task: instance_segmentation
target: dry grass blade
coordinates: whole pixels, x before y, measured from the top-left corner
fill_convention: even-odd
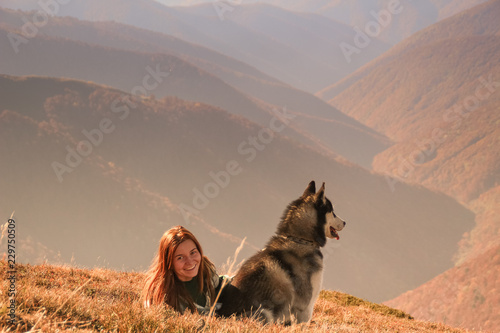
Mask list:
[[[0,244],[1,244],[3,239],[5,236],[8,226],[9,223],[7,221],[5,224],[1,225],[0,229],[1,233],[0,240]]]
[[[214,316],[215,310],[216,305],[221,293],[225,286],[229,283],[227,279],[223,279],[222,285],[211,308],[208,316],[207,321],[210,321],[213,316]],[[246,237],[242,240],[242,242],[241,243],[236,250],[232,261],[229,267],[227,274],[231,276],[234,275],[233,269],[237,259],[237,257],[239,253],[242,249],[245,243]]]
[[[36,332],[36,328],[41,321],[45,316],[46,312],[46,309],[43,309],[42,312],[41,312],[39,317],[35,324],[30,330],[30,331],[26,332],[29,333]]]
[[[10,217],[7,222],[0,227],[1,234],[0,239],[0,244],[1,244],[3,239],[5,236],[9,225],[9,221],[12,219],[13,219],[15,211],[13,211]]]

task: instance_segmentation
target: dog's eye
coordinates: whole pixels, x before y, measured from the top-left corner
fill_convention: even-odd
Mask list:
[[[334,211],[332,211],[333,217],[336,218],[337,218],[336,213],[335,215]]]

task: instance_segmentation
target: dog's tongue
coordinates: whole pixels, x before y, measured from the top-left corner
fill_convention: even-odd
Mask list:
[[[339,236],[335,229],[332,227],[330,227],[330,231],[332,236],[333,237],[337,240],[339,240]]]

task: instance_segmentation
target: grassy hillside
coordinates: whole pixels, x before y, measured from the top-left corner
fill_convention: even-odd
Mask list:
[[[285,327],[278,325],[263,326],[252,319],[224,319],[203,317],[195,314],[180,315],[169,309],[159,307],[144,309],[140,301],[140,294],[143,283],[144,274],[140,272],[122,272],[98,268],[84,269],[68,266],[38,265],[16,265],[16,309],[16,325],[10,326],[7,305],[10,301],[8,295],[9,281],[5,278],[8,274],[7,263],[0,260],[1,291],[0,328],[14,332],[37,331],[50,332],[98,332],[102,331],[137,332],[299,332],[304,330],[318,332],[364,332],[368,331],[387,332],[403,331],[422,332],[467,332],[440,324],[416,321],[401,311],[382,305],[371,303],[347,294],[333,291],[322,291],[315,307],[311,323]]]

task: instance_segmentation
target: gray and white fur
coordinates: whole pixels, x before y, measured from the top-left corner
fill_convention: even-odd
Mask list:
[[[307,322],[311,320],[314,305],[322,285],[323,265],[323,256],[320,249],[325,246],[327,238],[339,240],[338,231],[343,229],[346,223],[334,213],[332,204],[325,194],[325,184],[316,192],[315,182],[311,181],[301,197],[290,203],[285,211],[279,224],[276,233],[262,250],[246,260],[233,279],[231,284],[224,289],[219,300],[222,305],[217,314],[224,316],[239,315],[256,316],[266,323],[275,322],[287,324]]]

